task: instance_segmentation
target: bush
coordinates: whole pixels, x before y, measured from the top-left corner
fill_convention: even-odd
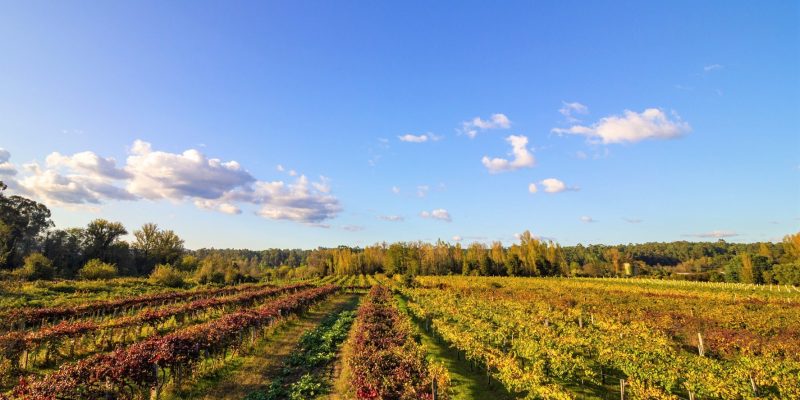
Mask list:
[[[775,265],[772,270],[773,278],[778,284],[785,285],[800,285],[800,263],[791,263],[789,264],[783,264]]]
[[[118,274],[118,270],[116,266],[117,265],[105,263],[98,259],[92,259],[78,271],[79,278],[86,280],[106,280],[115,278]]]
[[[152,283],[158,284],[169,287],[182,287],[184,284],[183,276],[180,271],[169,264],[156,265],[149,278]]]
[[[224,281],[225,275],[221,272],[215,270],[212,264],[208,263],[203,263],[203,265],[199,268],[195,274],[195,277],[200,284],[219,283],[223,283]]]
[[[48,280],[53,278],[54,270],[52,263],[49,259],[40,253],[33,253],[24,258],[24,266],[13,272],[18,277],[27,280]]]

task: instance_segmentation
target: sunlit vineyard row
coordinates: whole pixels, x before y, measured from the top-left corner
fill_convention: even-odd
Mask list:
[[[379,399],[421,399],[425,400],[440,399],[447,400],[447,387],[449,380],[445,371],[438,365],[429,363],[426,359],[424,349],[413,340],[413,331],[407,316],[398,311],[390,291],[385,286],[374,286],[359,309],[354,331],[350,340],[351,351],[345,361],[349,370],[351,395],[360,400]]]
[[[481,366],[510,390],[528,398],[553,398],[602,397],[625,389],[628,398],[800,398],[800,297],[800,293],[787,291],[773,292],[744,285],[735,286],[675,283],[660,284],[656,281],[453,277],[417,277],[418,286],[410,288],[385,280],[408,298],[411,312],[442,339],[461,351],[466,359]]]
[[[189,295],[185,292],[175,292],[186,301],[177,301],[169,295],[162,305],[143,308],[125,309],[103,317],[96,312],[34,329],[7,332],[0,339],[4,385],[16,385],[5,396],[21,399],[90,398],[148,398],[170,384],[178,384],[191,378],[195,372],[224,361],[228,356],[247,348],[276,322],[288,314],[303,310],[340,289],[335,285],[311,286],[301,283],[275,287],[260,285],[244,285],[219,291],[213,288],[218,297],[206,298],[198,291]],[[127,304],[140,303],[141,296],[115,301]],[[112,303],[95,303],[92,307],[105,310],[104,306]]]

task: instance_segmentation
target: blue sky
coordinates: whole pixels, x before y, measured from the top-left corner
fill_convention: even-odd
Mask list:
[[[49,204],[58,227],[77,226],[99,217],[121,221],[131,230],[150,220],[179,233],[190,247],[310,247],[406,240],[514,241],[514,234],[527,230],[565,244],[695,240],[766,241],[800,230],[800,7],[797,2],[501,2],[285,2],[4,2],[0,7],[0,149],[0,177],[16,191]]]

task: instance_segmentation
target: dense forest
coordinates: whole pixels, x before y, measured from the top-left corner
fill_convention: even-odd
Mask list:
[[[435,243],[412,242],[380,243],[362,248],[340,247],[309,250],[289,249],[248,250],[244,249],[185,249],[183,240],[173,231],[159,228],[156,224],[146,224],[132,232],[133,241],[122,240],[130,232],[122,223],[96,219],[84,227],[57,229],[51,219],[50,211],[45,205],[21,196],[3,194],[5,187],[0,181],[0,278],[5,279],[99,279],[120,276],[149,276],[165,283],[180,285],[186,278],[201,282],[230,283],[263,279],[309,278],[330,275],[370,274],[378,272],[407,275],[579,276],[595,277],[626,276],[644,276],[668,279],[754,283],[800,284],[800,233],[786,236],[781,243],[690,242],[686,241],[619,245],[562,246],[551,241],[540,240],[529,232],[521,234],[518,242],[508,247],[497,241],[489,245],[477,242],[464,246],[439,240]]]

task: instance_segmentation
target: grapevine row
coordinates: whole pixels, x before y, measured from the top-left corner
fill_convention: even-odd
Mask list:
[[[352,351],[347,360],[351,373],[351,384],[358,399],[396,399],[400,400],[421,399],[433,399],[436,393],[440,393],[437,399],[446,399],[446,379],[429,367],[423,349],[413,340],[410,322],[395,308],[391,292],[383,286],[375,286],[370,291],[365,301],[359,309],[355,330],[351,339]]]
[[[510,390],[527,393],[532,398],[572,398],[571,386],[591,385],[596,391],[603,391],[606,376],[621,375],[631,387],[629,393],[645,398],[671,398],[697,396],[703,398],[733,398],[741,396],[761,396],[783,398],[800,396],[800,365],[795,354],[787,357],[764,354],[758,357],[745,355],[727,360],[693,354],[681,349],[665,331],[657,328],[652,320],[615,318],[615,312],[592,309],[597,314],[591,314],[570,300],[559,306],[559,296],[553,293],[541,293],[546,299],[530,296],[526,290],[492,289],[473,287],[455,289],[446,287],[447,283],[461,285],[458,278],[443,278],[436,281],[441,285],[435,289],[415,289],[404,292],[413,300],[410,306],[411,311],[428,322],[444,339],[463,352],[467,358],[480,363]],[[428,277],[423,282],[432,283]]]
[[[77,318],[94,315],[102,315],[138,306],[155,305],[161,305],[171,302],[234,294],[243,291],[252,290],[256,285],[246,284],[240,286],[224,288],[206,289],[181,292],[169,292],[130,297],[115,300],[96,302],[75,306],[65,306],[34,308],[21,308],[8,311],[0,316],[0,330],[5,331],[18,327],[23,329],[30,326],[41,325],[48,322],[55,322],[66,319]]]
[[[296,284],[278,288],[264,288],[248,291],[229,297],[202,299],[178,306],[146,311],[132,316],[128,316],[107,322],[101,323],[90,321],[63,321],[55,325],[34,331],[24,332],[13,332],[0,336],[0,356],[10,361],[12,371],[16,371],[19,367],[19,361],[23,354],[44,346],[52,347],[64,338],[72,338],[74,347],[75,339],[98,331],[109,332],[99,338],[100,342],[106,341],[109,346],[114,335],[112,330],[136,326],[142,326],[146,324],[155,325],[172,317],[184,318],[198,312],[231,305],[240,306],[250,304],[259,299],[301,289],[308,286],[303,284]],[[27,359],[24,367],[28,367]]]
[[[147,397],[146,391],[158,392],[171,377],[178,382],[192,374],[192,369],[198,361],[209,357],[224,356],[231,349],[238,349],[249,336],[253,341],[259,330],[280,316],[299,311],[339,289],[332,285],[301,291],[272,301],[254,310],[244,310],[224,315],[220,319],[194,326],[163,336],[155,337],[109,353],[100,354],[72,364],[62,365],[59,370],[39,380],[20,383],[12,393],[15,398],[30,400],[113,398],[128,398]]]

